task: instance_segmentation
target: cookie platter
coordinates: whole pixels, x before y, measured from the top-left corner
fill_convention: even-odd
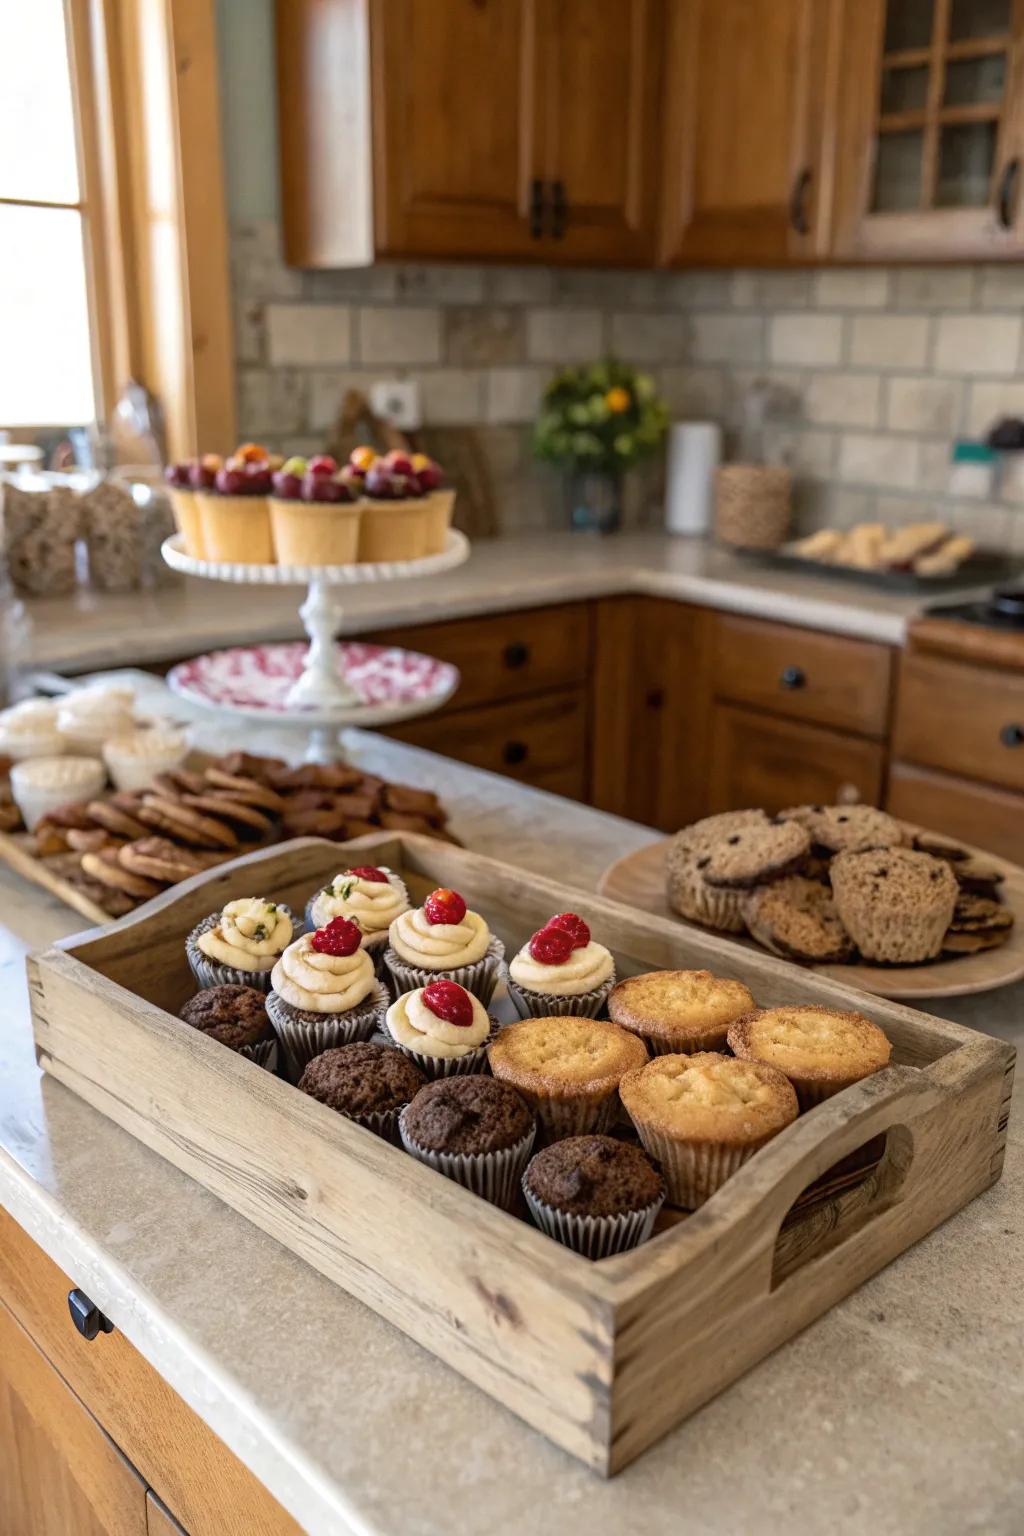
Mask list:
[[[1004,1043],[889,1002],[873,1002],[868,1012],[893,1045],[893,1064],[809,1110],[758,1151],[696,1213],[671,1221],[638,1249],[596,1261],[582,1257],[177,1019],[192,988],[181,936],[229,900],[261,889],[299,912],[309,892],[332,877],[344,856],[334,842],[304,838],[256,852],[190,879],[104,931],[67,940],[29,961],[35,1040],[44,1070],[601,1475],[610,1475],[1000,1177],[1014,1053]],[[416,835],[380,833],[347,844],[350,863],[385,865],[404,881],[414,902],[439,886],[459,890],[511,952],[556,911],[570,907],[607,940],[620,978],[660,968],[702,968],[744,980],[760,1003],[864,1008],[864,998],[852,988],[734,943]],[[851,1180],[830,1177],[859,1152],[861,1172]]]

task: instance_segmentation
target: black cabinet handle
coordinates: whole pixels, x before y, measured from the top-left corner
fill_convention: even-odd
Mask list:
[[[513,642],[506,646],[503,655],[504,665],[510,669],[516,670],[521,668],[527,664],[530,658],[530,646],[523,642]]]
[[[790,200],[789,215],[792,228],[799,235],[806,236],[810,231],[807,202],[812,180],[812,171],[805,167],[798,175],[794,184]]]
[[[997,216],[1001,227],[1008,230],[1012,227],[1014,220],[1014,206],[1020,162],[1015,156],[1006,163],[1000,182],[997,197]]]
[[[779,679],[780,686],[787,690],[797,690],[803,688],[806,684],[806,676],[803,670],[797,666],[791,665],[784,668]]]
[[[543,235],[544,211],[545,198],[544,191],[544,182],[539,178],[533,178],[530,187],[529,218],[529,230],[531,238],[540,239]]]
[[[649,708],[658,710],[664,706],[665,698],[665,694],[663,688],[653,688],[648,691],[645,696],[645,703]]]
[[[1024,727],[1017,723],[1009,723],[1000,730],[1000,740],[1003,745],[1009,748],[1013,748],[1024,745]]]
[[[568,211],[568,206],[566,190],[564,182],[560,179],[553,182],[552,193],[552,234],[555,239],[561,239],[565,236]]]
[[[528,756],[528,746],[521,741],[513,740],[505,743],[502,753],[503,762],[508,766],[516,766],[522,764]]]
[[[71,1290],[68,1295],[68,1305],[70,1314],[76,1328],[86,1340],[93,1342],[100,1332],[110,1334],[115,1326],[99,1310],[85,1293],[76,1288]]]

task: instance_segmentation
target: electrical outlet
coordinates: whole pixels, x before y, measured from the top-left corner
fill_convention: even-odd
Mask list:
[[[396,427],[405,431],[413,431],[421,426],[420,392],[418,383],[408,380],[377,381],[371,386],[370,395],[371,406],[375,415],[385,419]]]

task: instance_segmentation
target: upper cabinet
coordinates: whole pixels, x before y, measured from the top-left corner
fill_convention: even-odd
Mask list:
[[[837,139],[834,255],[844,258],[1007,256],[1019,253],[1024,235],[1021,158],[1024,151],[1024,4],[1021,0],[847,0],[842,31],[842,58]]]
[[[661,0],[277,0],[277,30],[283,218],[287,259],[308,267],[362,264],[378,257],[476,257],[651,264],[654,247]]]
[[[829,202],[826,174],[829,80],[837,69],[835,51],[837,0],[668,0],[660,257],[669,263],[749,263],[812,259],[827,249]]]

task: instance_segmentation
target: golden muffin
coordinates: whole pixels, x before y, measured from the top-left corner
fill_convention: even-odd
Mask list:
[[[613,1021],[641,1037],[655,1054],[723,1049],[730,1023],[756,1007],[752,994],[740,981],[716,976],[705,970],[662,970],[624,979],[613,988],[608,998],[608,1012]]]
[[[793,1085],[802,1108],[808,1108],[889,1064],[892,1048],[884,1032],[862,1014],[809,1005],[759,1009],[736,1021],[728,1031],[728,1045],[737,1057],[770,1065],[784,1073]]]
[[[535,1110],[547,1140],[606,1131],[613,1125],[618,1107],[617,1090],[622,1076],[648,1059],[642,1040],[611,1022],[581,1017],[562,1016],[523,1019],[502,1029],[487,1051],[492,1074],[517,1090]]]

